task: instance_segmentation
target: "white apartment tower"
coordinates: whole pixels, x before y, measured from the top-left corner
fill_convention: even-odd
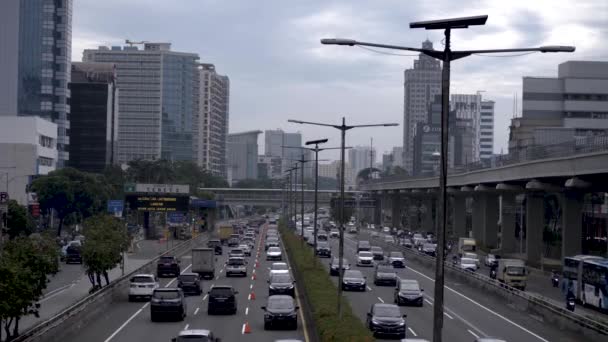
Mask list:
[[[418,59],[414,61],[414,68],[405,70],[404,75],[404,108],[403,161],[405,169],[411,174],[413,173],[414,145],[414,135],[415,129],[418,123],[423,123],[427,122],[429,104],[433,101],[435,95],[441,94],[441,66],[439,61],[431,57],[421,53]],[[433,45],[428,39],[422,43],[422,48],[427,49],[432,49]]]
[[[479,159],[483,161],[484,160],[488,160],[493,156],[494,140],[494,101],[485,100],[487,101],[481,101],[481,105],[479,125],[480,130],[479,147]]]

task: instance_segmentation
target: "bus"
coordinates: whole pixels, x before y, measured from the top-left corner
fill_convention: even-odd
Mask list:
[[[604,258],[598,256],[586,255],[577,255],[570,257],[565,257],[564,259],[562,272],[561,291],[565,297],[570,289],[573,292],[577,300],[582,302],[582,288],[577,285],[582,282],[583,270],[583,266],[585,262],[595,260],[603,260]]]
[[[588,260],[583,262],[582,281],[582,304],[599,309],[603,311],[608,309],[608,259],[604,259],[600,260]]]

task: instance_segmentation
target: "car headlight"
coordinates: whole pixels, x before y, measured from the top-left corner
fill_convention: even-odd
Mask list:
[[[381,324],[381,322],[375,319],[372,319],[372,323],[375,324]]]
[[[404,326],[405,325],[405,321],[402,321],[398,323],[398,326]]]

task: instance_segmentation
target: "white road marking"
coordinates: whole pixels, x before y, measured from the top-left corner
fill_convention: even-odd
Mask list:
[[[38,301],[39,303],[43,303],[48,300],[60,294],[69,289],[70,289],[76,285],[76,283],[71,283],[73,284],[68,284],[48,293],[45,297]]]
[[[224,269],[222,269],[221,268],[220,273],[223,273]]]
[[[177,278],[172,279],[170,282],[165,285],[165,287],[169,287],[179,278],[175,277]],[[180,274],[182,274],[186,272],[187,270],[191,268],[192,264],[189,264],[185,269],[180,272]]]
[[[189,326],[189,324],[186,324],[183,330],[187,330]]]
[[[251,284],[250,287],[251,290],[253,288],[253,284]]]
[[[198,315],[196,314],[198,313],[200,308],[198,306],[194,312],[194,315]]]
[[[476,338],[479,338],[479,336],[472,331],[468,329],[467,330],[468,332]]]
[[[410,327],[408,327],[408,329],[412,334],[414,337],[417,337],[417,335],[414,330]]]
[[[245,315],[249,315],[248,314],[249,307],[246,307],[245,314]]]
[[[429,305],[433,305],[433,302],[430,301],[426,299],[423,300],[429,304]]]
[[[244,335],[245,334],[245,330],[246,324],[245,322],[242,327],[242,334]]]
[[[377,297],[378,299],[381,303],[385,303],[383,299],[381,297]]]
[[[248,300],[251,300],[251,294],[248,295]]]
[[[446,289],[450,291],[472,303],[485,310],[502,319],[516,327],[526,332],[540,340],[544,342],[549,342],[549,341],[511,320],[479,303],[455,290],[448,286],[445,286],[445,290]],[[410,267],[409,268],[410,270],[431,281],[434,282],[434,279]],[[452,312],[453,315],[457,316]]]
[[[108,342],[112,340],[116,335],[138,315],[150,304],[146,303],[137,311],[130,317],[116,330],[103,342]]]
[[[219,276],[220,275],[216,276],[216,280],[219,280]]]
[[[366,287],[368,291],[372,291],[372,289],[368,286],[366,286]]]
[[[453,317],[446,312],[444,312],[444,315],[448,317],[450,319],[455,319]]]
[[[206,293],[202,300],[205,301],[207,299],[208,295]]]

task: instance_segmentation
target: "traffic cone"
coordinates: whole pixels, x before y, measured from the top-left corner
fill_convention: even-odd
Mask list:
[[[255,293],[252,291],[250,295],[250,300],[255,300]]]
[[[254,272],[252,275],[252,280],[256,280],[256,275]]]
[[[251,328],[247,320],[245,323],[244,334],[248,334],[251,333]]]

